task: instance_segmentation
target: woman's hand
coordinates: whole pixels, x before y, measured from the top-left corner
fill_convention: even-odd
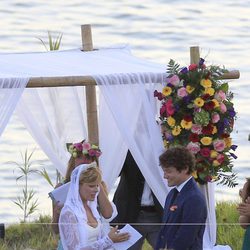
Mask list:
[[[240,215],[246,216],[250,216],[250,197],[247,198],[245,203],[240,203],[238,207],[237,206],[237,210],[238,210]]]
[[[105,182],[102,181],[100,184],[100,191],[98,195],[98,201],[101,215],[106,219],[112,218],[111,217],[113,213],[113,209],[110,201],[109,201],[107,189]]]
[[[109,237],[114,243],[126,241],[128,240],[130,236],[129,233],[119,233],[118,226],[114,227],[110,230],[110,231],[108,235]]]
[[[55,203],[53,207],[53,217],[58,218],[59,218],[61,210],[62,210],[63,206],[63,205],[60,204],[59,201]]]

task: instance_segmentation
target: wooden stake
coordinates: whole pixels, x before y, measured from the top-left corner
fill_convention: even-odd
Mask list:
[[[193,46],[195,47],[190,47],[190,64],[198,64],[200,59],[200,55],[199,48],[198,46]]]
[[[84,24],[86,25],[81,25],[82,42],[82,50],[85,51],[92,51],[93,49],[92,35],[91,26],[90,24]]]
[[[89,85],[87,86],[86,87],[86,100],[87,116],[88,134],[88,138],[89,142],[94,144],[99,145],[98,121],[97,114],[96,92],[96,90],[95,85]],[[92,51],[93,49],[91,26],[92,25],[86,24],[88,25],[82,25],[81,27],[82,41],[82,50],[85,51]]]

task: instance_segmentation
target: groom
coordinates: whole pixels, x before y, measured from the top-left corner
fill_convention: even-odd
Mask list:
[[[155,249],[157,250],[161,249],[186,250],[203,250],[203,237],[207,213],[206,205],[204,197],[191,174],[194,170],[195,162],[194,156],[184,147],[176,147],[174,148],[170,148],[159,157],[160,163],[164,173],[164,177],[168,182],[168,186],[172,187],[176,186],[169,193],[166,199],[164,210],[163,221],[162,220],[163,225],[160,231]]]

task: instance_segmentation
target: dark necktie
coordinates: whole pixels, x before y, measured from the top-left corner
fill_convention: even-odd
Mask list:
[[[172,205],[174,202],[179,192],[175,187],[172,192],[173,192],[173,193],[170,205]]]

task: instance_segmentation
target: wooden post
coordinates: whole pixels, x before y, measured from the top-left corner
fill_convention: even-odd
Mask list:
[[[193,64],[198,64],[200,59],[200,55],[199,48],[198,46],[193,46],[195,47],[190,47],[190,63]]]
[[[96,93],[96,89],[94,85],[89,85],[85,87],[86,89],[86,98],[87,118],[88,134],[88,138],[89,142],[98,145],[99,143],[98,123],[97,112]],[[91,29],[91,25],[87,24],[88,25],[82,25],[81,27],[82,41],[82,50],[85,51],[89,51],[93,50],[92,36]]]

